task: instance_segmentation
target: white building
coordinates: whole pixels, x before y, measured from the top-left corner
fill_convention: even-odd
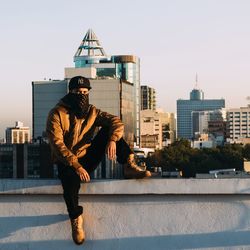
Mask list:
[[[140,124],[141,122],[141,147],[146,148],[150,148],[161,149],[162,147],[162,127],[160,122],[160,118],[159,114],[155,111],[153,110],[141,110],[140,115],[141,119]]]
[[[250,134],[250,104],[248,107],[244,107],[228,109],[227,115],[229,131],[229,141],[232,143],[241,143],[248,142],[249,144]]]
[[[24,127],[22,122],[16,120],[15,127],[8,127],[6,130],[6,143],[9,144],[16,144],[29,143],[31,139],[30,134],[30,128],[28,127]]]
[[[163,147],[168,145],[172,143],[176,140],[176,117],[175,113],[164,112],[162,109],[159,108],[155,111],[159,114],[162,128],[162,145]]]
[[[160,149],[165,146],[172,143],[175,139],[175,117],[173,113],[166,113],[161,110],[153,111],[155,110],[141,110],[141,147]]]
[[[210,140],[196,140],[191,142],[191,146],[194,148],[200,149],[205,148],[213,148],[215,145],[214,141]]]

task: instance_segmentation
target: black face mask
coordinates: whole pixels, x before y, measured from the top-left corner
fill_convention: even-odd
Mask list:
[[[83,94],[69,93],[63,98],[62,99],[64,102],[70,106],[72,111],[77,117],[78,118],[84,118],[84,115],[85,117],[87,113],[90,105],[89,104],[89,95],[87,94]]]

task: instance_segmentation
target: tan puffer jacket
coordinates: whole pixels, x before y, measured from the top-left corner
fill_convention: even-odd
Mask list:
[[[72,166],[76,169],[82,166],[78,163],[78,158],[82,157],[86,154],[86,150],[90,145],[91,138],[92,138],[96,128],[104,126],[109,127],[110,131],[110,141],[118,141],[122,137],[124,130],[124,126],[120,119],[116,116],[103,112],[91,104],[88,115],[86,119],[78,119],[73,113],[69,111],[69,107],[64,103],[61,100],[49,113],[47,120],[47,124],[46,131],[48,137],[52,152],[52,156],[54,161],[58,161],[66,165]]]

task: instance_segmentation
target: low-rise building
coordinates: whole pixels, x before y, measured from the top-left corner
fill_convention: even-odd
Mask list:
[[[175,118],[173,113],[166,113],[161,110],[141,110],[141,147],[159,149],[172,143],[175,139]]]
[[[6,143],[12,144],[16,144],[29,143],[31,139],[30,132],[30,128],[28,127],[24,127],[22,122],[18,121],[17,120],[14,127],[8,127],[6,130]]]
[[[224,109],[218,109],[218,110],[196,111],[192,111],[191,113],[192,127],[193,140],[196,140],[198,136],[200,141],[200,136],[198,135],[202,135],[207,134],[207,139],[203,138],[202,141],[210,140],[214,142],[215,147],[217,145],[223,145],[226,138],[227,124],[227,120],[226,110]]]
[[[150,148],[161,149],[162,147],[162,126],[159,115],[156,111],[152,110],[141,110],[141,114],[140,112],[141,118],[141,147],[146,148]]]
[[[53,164],[51,160],[51,155],[49,145],[45,143],[41,144],[0,144],[0,178],[54,178],[54,171]]]

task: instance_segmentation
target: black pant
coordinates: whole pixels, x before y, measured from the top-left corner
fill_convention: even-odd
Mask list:
[[[61,163],[58,163],[58,176],[61,181],[63,189],[63,195],[67,208],[70,218],[73,219],[77,218],[78,216],[82,214],[83,210],[82,206],[78,206],[78,195],[80,187],[80,182],[81,182],[80,178],[76,173],[73,167],[67,166]],[[97,167],[101,161],[105,153],[106,146],[108,142],[109,136],[108,129],[102,128],[91,142],[91,146],[87,150],[86,155],[78,160],[89,174],[93,172]],[[128,157],[132,152],[128,145],[122,137],[120,140],[116,142],[116,150],[117,160],[120,164],[124,164],[127,160]]]

